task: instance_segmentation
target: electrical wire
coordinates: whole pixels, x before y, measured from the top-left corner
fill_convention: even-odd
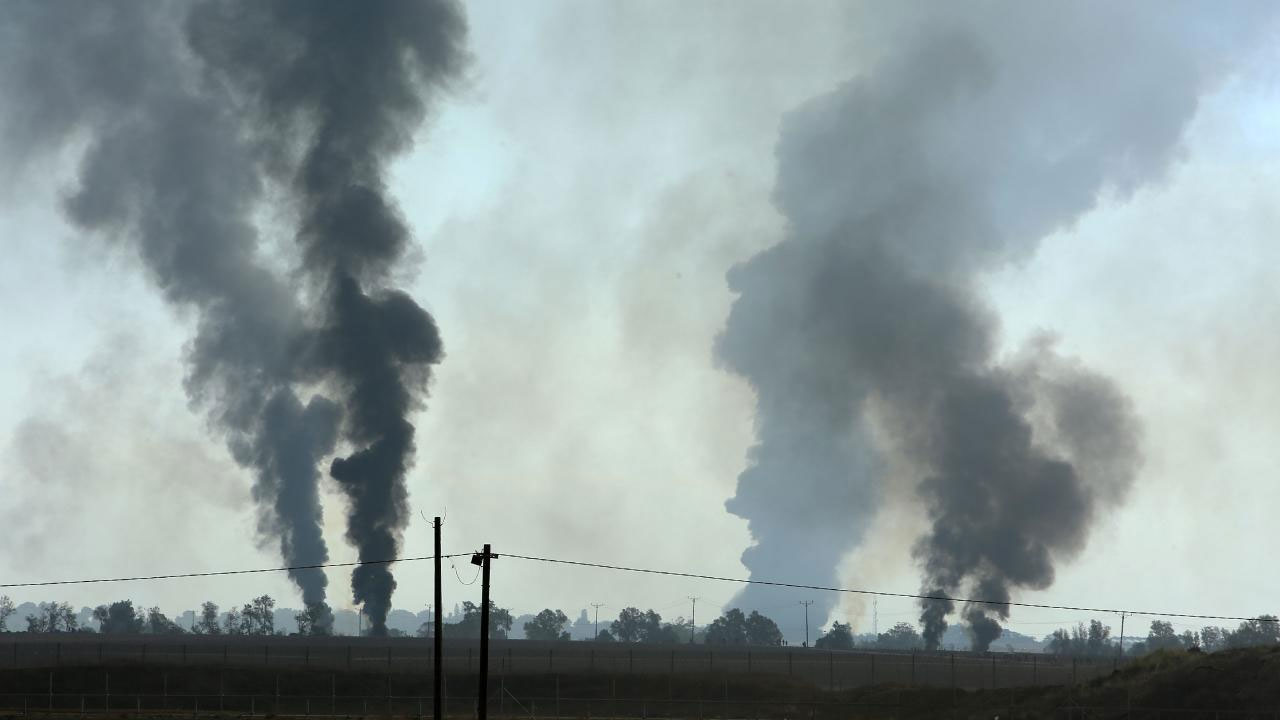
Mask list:
[[[1223,616],[1202,614],[1058,605],[1009,601],[997,601],[974,598],[964,598],[939,595],[926,595],[823,586],[752,579],[735,578],[597,563],[504,553],[502,557],[574,566],[724,582],[764,585],[769,586],[885,597],[945,601],[1007,607],[1018,607],[1112,614],[1137,615],[1205,620],[1223,620],[1269,622],[1280,622],[1280,619],[1271,617]]]
[[[0,583],[0,589],[108,583],[226,576],[317,569],[351,567],[362,565],[373,565],[426,560],[433,560],[435,555],[383,560],[357,561],[266,568],[160,574],[156,575],[29,582],[9,583]],[[446,558],[469,556],[473,553],[454,553],[440,556]]]
[[[1221,620],[1267,622],[1280,622],[1274,617],[1260,616],[1233,616],[1161,611],[1063,605],[930,595],[823,586],[744,578],[734,578],[668,570],[663,570],[508,553],[493,556],[572,566],[731,583],[763,585],[777,587],[918,600],[933,600],[1004,607],[1017,607],[1095,613],[1205,620]],[[225,576],[384,564],[433,560],[435,555],[393,559],[331,563],[267,568],[162,574],[155,575],[12,583],[0,583],[0,589],[56,586]],[[444,558],[466,557],[475,553],[454,553],[440,556]]]

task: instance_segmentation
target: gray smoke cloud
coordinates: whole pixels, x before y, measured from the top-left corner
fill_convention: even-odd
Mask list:
[[[425,395],[430,366],[443,359],[442,344],[433,318],[406,294],[393,288],[391,272],[404,255],[409,237],[405,223],[386,192],[386,168],[391,159],[406,149],[425,116],[432,94],[455,81],[465,65],[465,21],[460,5],[447,1],[395,0],[369,4],[292,2],[214,2],[198,6],[187,25],[191,45],[217,79],[229,86],[245,109],[252,138],[267,159],[269,168],[297,202],[304,273],[320,298],[319,326],[306,343],[306,370],[334,386],[347,412],[342,438],[355,449],[349,456],[334,459],[329,472],[351,501],[346,534],[363,561],[395,558],[408,517],[405,477],[414,449],[414,429],[407,416]],[[354,596],[369,617],[373,634],[384,634],[395,581],[387,564],[358,566],[351,577]]]
[[[6,156],[17,166],[84,142],[76,183],[65,198],[65,214],[80,229],[134,248],[168,303],[196,312],[197,332],[188,347],[186,391],[226,439],[237,461],[255,470],[260,532],[277,540],[288,565],[319,565],[329,559],[322,533],[318,463],[333,452],[340,433],[357,451],[334,462],[330,472],[353,501],[348,533],[363,560],[393,558],[406,517],[403,476],[414,444],[406,415],[424,391],[428,366],[442,357],[434,322],[407,295],[388,289],[388,273],[403,253],[408,234],[384,193],[383,170],[391,154],[404,148],[424,113],[426,89],[457,71],[465,29],[459,8],[451,2],[387,2],[364,7],[309,3],[211,3],[193,9],[177,4],[16,1],[0,6],[0,82],[11,100],[3,112]],[[313,137],[297,176],[305,267],[325,307],[305,308],[298,298],[307,294],[265,264],[252,216],[270,179],[292,160],[291,153],[307,137]],[[354,595],[373,620],[375,632],[383,631],[394,582],[386,565],[360,567],[353,576]],[[328,618],[325,573],[314,569],[291,572],[306,604]],[[284,118],[305,126],[267,138],[263,128]],[[262,107],[261,123],[246,130],[242,104]],[[316,393],[318,386],[339,396],[340,405]],[[212,82],[200,59],[222,74]]]
[[[831,581],[836,560],[861,539],[881,489],[878,467],[884,453],[902,453],[918,471],[918,491],[932,526],[915,546],[926,594],[1008,602],[1017,588],[1044,589],[1053,582],[1055,563],[1080,552],[1102,500],[1121,501],[1140,466],[1140,429],[1128,401],[1108,380],[1054,354],[1043,341],[1009,364],[997,355],[999,327],[980,290],[984,273],[1029,255],[1046,235],[1069,226],[1107,193],[1121,199],[1166,173],[1201,94],[1222,74],[1225,59],[1258,32],[1266,7],[1241,4],[1228,18],[1193,3],[1066,4],[998,3],[896,8],[886,30],[886,50],[867,73],[791,112],[782,125],[774,202],[790,224],[786,240],[733,269],[728,282],[738,296],[717,347],[719,358],[757,390],[757,443],[727,509],[747,519],[756,544],[742,556],[754,577],[789,578],[802,571],[822,584]],[[997,638],[1009,606],[977,604],[962,609],[978,650]],[[942,600],[921,603],[925,639],[936,647],[955,603]],[[876,447],[865,427],[870,416],[888,433],[890,447]],[[749,588],[737,602],[759,608],[767,594]]]

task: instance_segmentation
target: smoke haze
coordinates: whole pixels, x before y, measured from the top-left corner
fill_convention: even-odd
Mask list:
[[[1128,400],[1109,382],[1039,346],[1036,359],[1006,368],[996,354],[999,327],[981,294],[982,274],[1029,255],[1046,234],[1070,225],[1105,193],[1123,197],[1163,175],[1177,155],[1180,137],[1208,83],[1220,75],[1222,54],[1251,34],[1244,12],[1227,22],[1193,6],[993,3],[907,15],[873,69],[827,95],[811,100],[786,118],[777,150],[779,166],[774,202],[790,223],[787,239],[734,269],[729,284],[739,295],[718,346],[719,356],[757,390],[757,442],[728,509],[748,520],[755,543],[742,557],[754,576],[774,579],[812,563],[810,578],[831,578],[836,560],[860,540],[876,504],[884,452],[901,453],[918,468],[918,492],[932,526],[915,545],[925,594],[974,597],[1006,603],[1015,588],[1043,589],[1053,583],[1055,562],[1079,553],[1101,502],[1123,500],[1139,465],[1139,433]],[[962,610],[980,650],[997,637],[1008,606],[976,605]],[[927,644],[936,646],[955,607],[949,601],[928,601],[921,608]],[[863,423],[869,411],[887,428],[891,447],[874,447]],[[816,510],[787,501],[793,492],[823,505]],[[760,602],[747,589],[744,607]]]
[[[206,411],[240,463],[255,470],[260,532],[278,540],[283,558],[290,566],[326,563],[316,464],[335,449],[339,428],[354,452],[333,462],[331,473],[352,501],[348,533],[362,560],[394,558],[406,516],[403,476],[413,449],[413,428],[405,416],[426,391],[427,367],[443,355],[434,322],[410,297],[389,287],[390,271],[403,254],[408,234],[384,191],[382,173],[388,157],[406,147],[411,132],[424,116],[423,90],[458,71],[465,28],[459,8],[451,2],[383,3],[367,8],[298,3],[199,5],[188,20],[176,6],[135,3],[95,5],[55,1],[5,4],[4,86],[20,99],[5,116],[9,155],[21,162],[87,139],[75,187],[66,196],[64,211],[77,227],[111,241],[132,243],[168,303],[198,313],[197,333],[188,346],[187,394]],[[252,217],[270,180],[289,170],[299,138],[309,136],[295,128],[272,138],[263,130],[292,120],[307,126],[315,138],[299,162],[294,188],[300,204],[299,237],[309,286],[299,288],[265,265]],[[371,618],[374,632],[383,632],[394,583],[387,565],[360,566],[353,575],[353,593]],[[325,604],[326,578],[318,569],[290,573],[308,606]],[[262,124],[244,131],[243,104],[262,108]],[[192,45],[217,77],[206,78],[183,42],[189,30]],[[303,308],[298,298],[315,296],[320,308]],[[347,413],[320,394],[335,391]]]

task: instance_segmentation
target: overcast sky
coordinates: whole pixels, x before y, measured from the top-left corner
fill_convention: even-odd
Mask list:
[[[771,203],[779,123],[786,112],[864,71],[880,50],[867,9],[844,2],[548,2],[469,2],[471,73],[420,131],[414,150],[395,166],[393,190],[418,239],[407,287],[440,324],[446,351],[419,424],[418,454],[409,482],[413,512],[445,516],[445,551],[469,551],[488,541],[496,551],[743,577],[739,556],[751,541],[744,521],[724,511],[752,442],[753,398],[749,387],[717,365],[711,348],[732,303],[725,272],[781,238],[784,222]],[[1031,602],[1241,615],[1280,611],[1280,583],[1269,554],[1280,497],[1280,361],[1277,221],[1280,217],[1280,53],[1273,46],[1238,57],[1238,70],[1201,102],[1168,177],[1122,200],[1106,197],[1081,222],[1046,239],[1035,254],[984,279],[1009,354],[1039,333],[1053,333],[1061,350],[1111,378],[1131,397],[1144,428],[1145,465],[1127,501],[1101,517],[1083,554],[1060,569],[1053,587],[1016,598]],[[183,350],[194,320],[165,306],[132,254],[77,236],[56,206],[76,165],[74,147],[57,163],[0,172],[0,503],[0,582],[268,567],[280,563],[275,542],[255,537],[249,473],[237,467],[183,394]],[[520,613],[604,603],[601,615],[632,605],[686,618],[692,594],[705,621],[738,591],[734,585],[562,568],[502,558],[494,564],[494,599]],[[79,607],[126,597],[176,613],[209,598],[228,606],[268,591],[283,605],[298,605],[295,588],[280,575],[12,590],[15,601],[68,600]],[[921,580],[909,548],[926,521],[911,492],[894,493],[840,573],[844,586],[913,593]],[[430,602],[430,565],[398,565],[395,606],[417,611]],[[1014,610],[1009,627],[1035,636],[1088,617],[1060,611]],[[342,538],[342,496],[326,487],[326,535],[335,561],[354,557]],[[479,599],[469,563],[446,573],[445,604]],[[430,524],[418,517],[405,533],[405,556],[431,553]],[[848,597],[838,613],[862,632],[871,629],[870,604]],[[918,614],[910,600],[880,600],[880,627]],[[334,571],[331,602],[345,608],[345,572]],[[803,609],[789,601],[773,613],[799,620]]]

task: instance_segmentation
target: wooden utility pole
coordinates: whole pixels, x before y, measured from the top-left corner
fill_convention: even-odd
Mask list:
[[[473,556],[471,563],[481,565],[482,569],[482,588],[480,652],[477,707],[477,720],[487,720],[487,691],[488,669],[490,613],[490,562],[493,557],[490,544],[484,544],[482,553]]]
[[[809,647],[809,606],[813,604],[813,600],[809,600],[805,601],[800,601],[800,604],[804,606],[805,610],[805,647]]]
[[[442,624],[441,551],[441,519],[437,515],[434,519],[434,543],[435,547],[434,570],[434,608],[433,621],[434,649],[433,672],[433,714],[434,720],[443,720],[442,687],[443,670],[442,665]]]
[[[695,596],[689,596],[688,599],[690,599],[692,604],[691,609],[690,627],[691,633],[689,644],[695,644],[696,626],[696,602],[699,598]]]

